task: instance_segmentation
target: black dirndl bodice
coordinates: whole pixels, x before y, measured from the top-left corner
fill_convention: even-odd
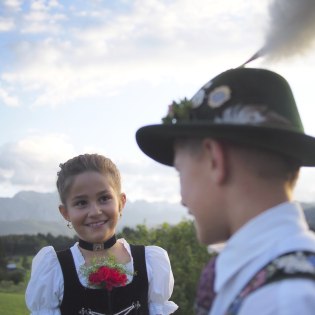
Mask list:
[[[78,315],[109,314],[109,307],[108,296],[109,292],[105,289],[93,289],[84,287],[80,282],[76,270],[71,250],[66,250],[57,252],[57,256],[61,266],[64,280],[64,293],[62,302],[60,308],[62,315]],[[110,295],[113,314],[119,313],[120,315],[124,314],[123,310],[133,309],[127,314],[132,315],[149,315],[148,304],[148,281],[145,257],[145,247],[141,245],[130,245],[132,255],[134,262],[134,270],[136,273],[133,278],[132,282],[123,287],[117,287],[110,291]]]

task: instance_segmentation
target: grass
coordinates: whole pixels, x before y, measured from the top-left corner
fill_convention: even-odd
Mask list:
[[[30,313],[27,308],[25,304],[25,291],[27,283],[29,279],[30,274],[30,270],[27,270],[24,281],[16,285],[11,281],[0,281],[0,315],[29,315]],[[18,262],[18,266],[20,266],[20,262]]]
[[[24,293],[0,293],[0,295],[1,315],[27,315],[30,313],[27,309],[25,304]]]

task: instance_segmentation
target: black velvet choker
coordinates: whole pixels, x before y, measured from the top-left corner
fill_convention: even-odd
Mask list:
[[[111,248],[116,242],[116,235],[114,234],[113,236],[103,243],[90,243],[85,241],[81,239],[79,239],[79,246],[84,249],[91,251],[98,251]]]

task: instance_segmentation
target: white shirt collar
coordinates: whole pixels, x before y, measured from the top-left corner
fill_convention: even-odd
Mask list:
[[[289,235],[298,233],[301,229],[305,231],[309,229],[305,219],[303,211],[299,204],[292,202],[285,202],[265,211],[248,222],[243,226],[229,239],[221,253],[219,255],[216,264],[215,291],[217,292],[236,274],[246,265],[252,260],[263,254],[270,246],[270,242],[275,241],[275,237],[280,240]]]

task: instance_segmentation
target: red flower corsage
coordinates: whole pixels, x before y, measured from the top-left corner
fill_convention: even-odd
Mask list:
[[[94,259],[91,265],[87,266],[82,266],[81,271],[88,281],[89,286],[96,288],[106,289],[110,291],[115,287],[125,286],[127,283],[127,274],[132,275],[132,273],[126,270],[125,266],[116,262],[115,257],[111,256],[106,259]]]

